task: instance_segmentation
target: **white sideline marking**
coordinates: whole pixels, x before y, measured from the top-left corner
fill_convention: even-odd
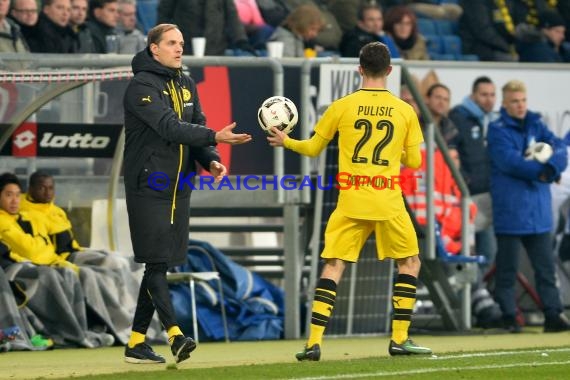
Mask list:
[[[570,360],[566,361],[561,361],[544,363],[544,362],[521,363],[505,364],[473,366],[463,367],[429,368],[401,371],[388,372],[384,371],[369,373],[347,374],[332,376],[306,377],[288,378],[291,380],[314,380],[337,379],[352,379],[357,378],[378,377],[391,376],[408,375],[429,373],[442,372],[450,372],[470,370],[493,369],[498,369],[518,367],[534,367],[556,365],[563,365],[570,364]]]
[[[486,352],[474,353],[455,355],[441,355],[436,358],[430,357],[426,358],[426,360],[439,360],[454,359],[463,358],[480,357],[503,356],[531,353],[556,352],[566,352],[570,351],[570,348],[555,348],[553,349],[549,349],[535,350],[537,349],[529,350],[512,351],[490,352]]]

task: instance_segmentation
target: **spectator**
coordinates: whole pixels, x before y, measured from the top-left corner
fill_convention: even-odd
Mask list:
[[[32,52],[43,53],[75,53],[77,50],[77,41],[74,33],[69,25],[71,6],[70,0],[44,0],[42,11],[39,16],[35,38],[29,40],[28,44]]]
[[[69,23],[71,28],[75,34],[78,46],[77,49],[77,53],[94,53],[95,51],[93,39],[92,35],[85,22],[87,17],[88,7],[88,0],[71,0],[71,10]]]
[[[302,4],[311,4],[316,6],[320,10],[324,24],[314,40],[315,45],[321,47],[326,50],[334,51],[338,51],[339,46],[343,33],[334,14],[330,10],[326,0],[287,0],[287,2],[292,9]]]
[[[265,49],[265,44],[275,29],[266,23],[262,16],[259,8],[255,0],[234,0],[237,12],[241,22],[244,26],[250,44],[257,49]]]
[[[566,24],[566,40],[570,42],[570,2],[568,1],[558,1],[557,4],[557,9],[560,14],[564,19]]]
[[[397,48],[392,38],[384,33],[383,28],[384,22],[381,8],[377,5],[365,5],[359,8],[357,26],[350,31],[344,34],[340,46],[340,52],[343,57],[358,57],[361,48],[365,45],[370,42],[378,41],[384,43],[389,49],[392,58],[399,58],[400,56]]]
[[[192,0],[161,0],[158,6],[158,15],[157,24],[172,23],[178,25],[186,42],[184,46],[184,54],[192,54],[192,46],[191,41],[193,37],[206,37],[205,55],[224,56],[227,48],[236,48],[256,56],[255,51],[248,41],[245,29],[240,20],[233,0],[210,0],[206,1]]]
[[[38,21],[39,14],[38,13],[38,8],[36,0],[13,0],[12,3],[10,13],[10,17],[20,28],[20,30],[26,41],[30,39],[33,39],[37,30],[35,27]]]
[[[468,187],[473,201],[477,206],[477,213],[475,221],[475,248],[477,255],[485,256],[488,263],[493,263],[496,252],[496,244],[492,222],[492,210],[490,190],[490,166],[486,143],[486,138],[488,127],[488,123],[496,117],[493,112],[496,98],[495,86],[489,77],[483,76],[478,78],[473,82],[471,94],[464,99],[462,103],[454,107],[449,114],[449,118],[455,125],[458,131],[457,148],[461,165],[461,171]]]
[[[146,48],[146,38],[142,32],[136,28],[136,0],[118,0],[119,20],[117,28],[117,32],[119,41],[119,48],[118,52],[121,54],[129,54],[133,55]]]
[[[455,21],[459,19],[464,12],[463,8],[459,5],[451,2],[442,2],[439,4],[434,4],[434,1],[430,0],[405,0],[401,2],[406,4],[417,13],[426,17],[434,19],[441,19]]]
[[[428,54],[425,39],[418,31],[417,23],[415,13],[405,6],[397,6],[389,9],[386,14],[384,29],[394,41],[402,58],[412,60],[429,60],[430,58]]]
[[[86,25],[91,34],[93,39],[94,53],[104,54],[109,53],[118,53],[118,38],[115,31],[119,20],[118,5],[118,0],[90,0],[89,5],[89,16]]]
[[[551,132],[543,122],[539,114],[527,110],[526,88],[523,82],[512,80],[505,84],[502,89],[503,99],[499,119],[490,124],[487,140],[491,163],[491,192],[493,207],[493,218],[498,248],[496,260],[495,287],[495,297],[502,310],[505,327],[512,332],[520,332],[521,328],[515,319],[516,313],[515,284],[521,247],[525,248],[535,274],[536,289],[542,302],[545,317],[544,332],[566,331],[570,329],[570,324],[564,315],[559,292],[556,283],[554,258],[552,250],[552,217],[550,183],[558,181],[561,173],[567,167],[567,153],[565,144]],[[533,159],[525,159],[525,151],[537,142],[544,142],[550,144],[554,151],[551,157],[543,163]]]
[[[566,31],[565,22],[561,15],[555,10],[550,10],[539,13],[539,23],[537,28],[529,24],[520,24],[517,28],[517,50],[519,54],[519,58],[521,62],[570,62],[570,44],[565,42],[565,33]]]
[[[316,6],[309,4],[303,4],[292,10],[285,20],[282,26],[277,27],[270,39],[272,41],[280,41],[284,42],[283,57],[315,57],[317,54],[316,49],[319,48],[314,45],[314,39],[325,24],[324,23],[321,12]]]
[[[10,272],[23,287],[28,308],[39,318],[47,335],[51,337],[57,345],[76,345],[89,348],[112,345],[114,341],[113,337],[107,334],[100,334],[88,331],[86,298],[77,273],[78,268],[55,254],[50,242],[44,225],[33,213],[20,211],[20,200],[21,188],[18,178],[10,173],[5,173],[0,176],[0,247],[2,254],[2,267]],[[85,290],[97,292],[98,288]]]
[[[331,12],[335,17],[343,33],[343,34],[349,32],[357,26],[358,18],[358,11],[362,6],[367,4],[371,2],[370,0],[328,0],[328,6]]]
[[[457,141],[459,132],[453,122],[447,117],[450,107],[450,91],[448,87],[440,83],[435,83],[429,87],[426,94],[425,103],[431,115],[433,122],[438,129],[446,143],[451,157],[459,164],[459,156],[457,150]],[[421,121],[425,129],[425,121],[422,116]]]
[[[507,1],[496,2],[492,0],[486,0],[476,1],[464,0],[460,2],[464,12],[459,21],[459,34],[462,40],[464,54],[475,54],[483,61],[514,61],[518,60],[514,45],[515,23],[511,14],[512,8]]]
[[[20,53],[29,51],[27,45],[18,25],[11,20],[7,18],[9,8],[10,4],[9,0],[0,0],[0,52],[11,52]]]
[[[408,85],[402,85],[400,91],[400,98],[412,106],[417,115],[420,115],[420,111],[419,107],[410,90]]]
[[[282,24],[282,23],[291,11],[290,7],[287,5],[286,0],[255,0],[256,3],[263,18],[266,23],[274,28]]]

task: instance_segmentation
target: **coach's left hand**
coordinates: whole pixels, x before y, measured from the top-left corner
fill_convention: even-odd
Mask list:
[[[223,177],[227,175],[227,168],[222,164],[217,161],[212,161],[210,164],[209,168],[209,172],[211,173],[215,180],[215,184],[221,181]]]

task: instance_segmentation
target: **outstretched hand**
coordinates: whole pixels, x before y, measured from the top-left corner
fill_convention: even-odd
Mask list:
[[[268,141],[271,146],[276,147],[283,146],[283,142],[287,137],[287,135],[276,127],[272,127],[270,131],[274,134],[273,135],[269,135],[267,138]]]
[[[233,133],[233,129],[236,127],[236,123],[234,122],[224,127],[221,131],[216,132],[215,139],[216,143],[225,143],[233,145],[242,144],[251,141],[252,137],[248,134],[237,134]]]
[[[217,183],[221,181],[223,177],[227,174],[227,170],[225,166],[217,161],[212,161],[209,166],[209,171],[212,175],[214,178],[215,183]]]

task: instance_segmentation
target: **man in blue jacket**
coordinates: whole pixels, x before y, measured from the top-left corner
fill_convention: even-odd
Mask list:
[[[499,119],[490,124],[487,138],[491,164],[491,192],[493,207],[493,217],[497,243],[495,298],[501,307],[506,328],[512,332],[520,332],[521,328],[516,321],[515,282],[521,245],[525,248],[535,273],[536,289],[542,302],[545,317],[544,332],[554,332],[570,330],[570,324],[564,315],[559,290],[556,285],[551,233],[552,227],[552,216],[550,183],[558,181],[560,174],[567,166],[567,152],[563,141],[555,136],[542,121],[540,115],[527,110],[526,89],[524,83],[513,79],[502,87],[503,100]],[[552,146],[553,152],[550,158],[538,160],[526,155],[527,149],[539,142],[543,142]]]

